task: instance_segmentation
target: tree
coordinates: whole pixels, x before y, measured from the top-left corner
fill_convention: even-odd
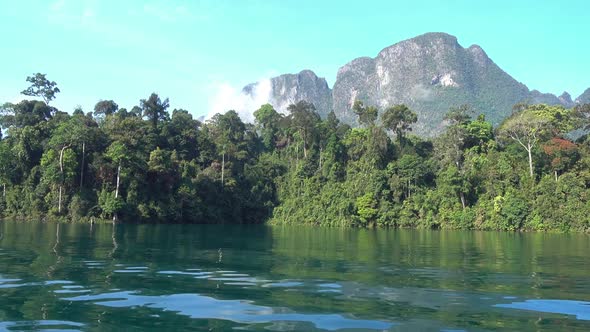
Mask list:
[[[218,153],[222,156],[221,181],[222,188],[225,183],[225,172],[226,164],[230,159],[232,157],[239,161],[245,159],[247,155],[247,152],[245,144],[245,138],[246,126],[240,118],[236,111],[231,110],[223,114],[217,114],[209,120],[208,127],[214,142],[218,148]]]
[[[441,137],[440,142],[444,148],[442,149],[443,155],[459,169],[460,169],[463,161],[463,151],[467,137],[467,129],[466,127],[469,122],[471,109],[468,105],[463,105],[457,108],[452,108],[445,114],[444,119],[449,124],[446,129],[445,133]]]
[[[412,194],[412,188],[424,184],[426,178],[429,171],[427,162],[422,158],[413,154],[405,154],[394,164],[392,164],[395,174],[390,178],[390,186],[392,190],[405,187],[405,190],[402,191],[405,198],[410,198]]]
[[[41,123],[49,121],[55,113],[56,109],[47,105],[46,103],[40,101],[30,100],[24,100],[16,104],[6,103],[0,107],[0,127],[5,128],[15,127],[18,128],[22,128],[26,126],[35,126]]]
[[[191,160],[198,157],[200,153],[200,150],[198,146],[199,129],[201,126],[201,122],[193,118],[191,114],[187,111],[182,109],[174,109],[172,112],[171,120],[164,125],[162,131],[162,136],[166,137],[167,146],[175,148],[182,160]]]
[[[158,127],[158,123],[162,120],[168,120],[168,114],[166,110],[169,106],[169,101],[167,97],[163,102],[156,93],[152,93],[148,99],[144,99],[140,100],[141,109],[143,112],[143,116],[147,117],[150,122],[151,122],[153,130],[156,131]]]
[[[525,149],[528,155],[529,173],[532,179],[534,175],[534,170],[532,153],[534,148],[539,144],[539,141],[547,137],[548,131],[550,127],[550,120],[547,118],[542,116],[530,109],[526,109],[514,114],[503,122],[498,129],[498,132],[501,138],[513,140]]]
[[[94,115],[100,118],[108,116],[115,113],[119,108],[117,104],[112,100],[99,100],[101,101],[97,102],[94,108]]]
[[[466,135],[465,148],[469,149],[477,147],[477,151],[480,152],[486,151],[487,143],[494,139],[493,131],[493,127],[491,123],[485,120],[485,115],[480,114],[476,120],[471,121],[466,124]]]
[[[0,182],[2,185],[2,197],[5,198],[6,194],[6,185],[10,182],[12,175],[13,170],[14,172],[14,157],[6,140],[0,140]]]
[[[281,121],[282,115],[275,110],[270,104],[264,104],[257,110],[254,113],[255,120],[257,128],[260,132],[261,137],[264,145],[270,151],[274,150],[276,141],[278,137],[279,130],[279,126]]]
[[[402,145],[402,141],[405,131],[412,131],[412,124],[416,123],[418,118],[416,113],[411,110],[404,104],[400,104],[387,108],[383,114],[381,115],[383,124],[386,129],[390,130],[395,133],[396,133],[398,142]]]
[[[290,113],[290,117],[292,126],[297,129],[303,142],[304,159],[308,157],[308,148],[311,144],[315,131],[316,125],[320,120],[320,116],[315,111],[315,106],[311,103],[304,101],[300,101],[295,104],[289,105],[287,109]]]
[[[465,171],[463,166],[465,145],[467,138],[467,128],[472,110],[468,105],[462,105],[457,108],[451,108],[444,118],[449,124],[446,129],[437,142],[437,151],[442,165],[447,169],[440,174],[454,174],[453,181],[447,181],[447,183],[454,183],[448,188],[455,188],[464,210],[467,204],[465,195],[467,186],[464,175]],[[449,172],[451,164],[455,172]],[[456,184],[461,181],[460,185]]]
[[[109,146],[106,152],[106,156],[112,160],[117,166],[116,184],[115,189],[114,199],[118,200],[119,196],[121,171],[121,168],[124,163],[128,162],[129,158],[129,152],[126,146],[120,142],[116,141]],[[113,211],[113,223],[117,222],[118,216],[117,211]]]
[[[355,100],[353,107],[353,112],[357,115],[360,124],[366,127],[373,126],[378,116],[378,109],[373,106],[367,106],[369,107],[364,106],[363,102],[359,100]]]
[[[42,166],[44,179],[50,184],[58,186],[58,192],[57,213],[61,215],[63,205],[64,187],[75,178],[76,160],[75,153],[70,149],[71,145],[64,145],[55,149],[48,149],[43,155],[39,164]]]
[[[564,172],[568,168],[572,166],[579,158],[578,150],[576,144],[568,140],[560,138],[553,138],[543,145],[543,149],[546,154],[551,157],[551,166],[554,172],[556,182],[558,179],[559,172]]]
[[[377,206],[378,203],[373,193],[366,193],[362,196],[359,196],[356,200],[357,213],[364,225],[371,224],[373,223],[378,213]]]
[[[574,107],[573,112],[574,118],[577,120],[576,127],[579,128],[583,129],[587,131],[590,130],[590,103],[587,103],[583,104],[578,104]]]
[[[21,92],[23,94],[29,96],[41,97],[47,105],[48,103],[54,99],[56,94],[60,92],[60,90],[57,86],[57,83],[54,81],[50,81],[46,78],[46,74],[37,73],[32,76],[28,76],[26,80],[27,82],[31,83],[31,86]]]

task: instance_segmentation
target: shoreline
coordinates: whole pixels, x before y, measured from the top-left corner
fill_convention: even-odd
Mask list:
[[[492,232],[520,234],[528,233],[551,234],[581,234],[590,235],[590,230],[584,231],[562,231],[553,229],[545,230],[519,229],[511,231],[507,230],[484,228],[456,228],[434,227],[430,228],[424,227],[408,227],[385,225],[373,225],[369,226],[355,225],[333,225],[317,223],[297,223],[275,222],[271,219],[261,223],[204,223],[193,222],[189,223],[175,222],[150,221],[124,222],[120,221],[115,223],[110,219],[96,218],[92,221],[88,218],[73,220],[65,218],[46,218],[41,217],[42,221],[36,217],[10,217],[0,216],[0,222],[31,223],[49,223],[72,224],[94,224],[131,225],[152,225],[156,226],[163,225],[215,225],[226,226],[230,225],[241,226],[259,226],[282,227],[322,228],[325,229],[360,229],[377,231],[382,230],[406,230],[449,231],[469,231]]]

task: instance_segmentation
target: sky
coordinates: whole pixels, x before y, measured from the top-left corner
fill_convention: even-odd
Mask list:
[[[45,73],[62,91],[51,104],[70,113],[77,105],[89,112],[100,99],[112,99],[122,107],[131,108],[153,92],[170,99],[171,108],[187,109],[196,116],[211,114],[238,103],[243,85],[285,73],[295,73],[309,68],[333,86],[338,68],[357,57],[374,56],[382,49],[399,41],[428,32],[445,32],[456,36],[463,47],[479,44],[492,60],[508,73],[531,89],[558,94],[567,91],[575,98],[590,86],[590,42],[590,4],[586,1],[499,1],[415,0],[411,1],[229,0],[198,1],[128,0],[86,0],[20,1],[0,0],[0,39],[3,45],[0,54],[0,103],[17,102],[26,97],[19,94],[27,86],[26,77],[38,72]]]

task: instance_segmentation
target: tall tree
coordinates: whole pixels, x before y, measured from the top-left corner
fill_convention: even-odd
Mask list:
[[[225,173],[226,165],[232,158],[237,161],[241,161],[245,159],[248,153],[245,140],[246,126],[234,110],[230,110],[224,114],[217,114],[210,119],[208,123],[209,131],[210,132],[214,142],[218,148],[218,152],[222,159],[221,178],[222,188],[225,183]]]
[[[534,176],[533,150],[543,141],[555,135],[568,130],[571,128],[571,119],[569,119],[569,112],[562,108],[544,105],[532,105],[527,108],[514,114],[503,122],[497,130],[501,138],[511,140],[519,144],[528,153],[529,174],[532,179]]]
[[[41,97],[47,105],[48,103],[54,99],[56,94],[60,92],[60,90],[57,86],[57,83],[54,81],[50,81],[46,78],[46,74],[37,73],[32,76],[28,76],[26,80],[27,82],[31,83],[31,86],[21,92],[23,94],[29,96]]]
[[[2,197],[5,198],[6,194],[6,187],[10,180],[12,176],[12,172],[14,171],[14,157],[10,148],[6,140],[0,140],[0,182],[2,186]]]
[[[99,118],[103,118],[110,115],[114,114],[119,108],[119,106],[112,100],[99,100],[101,101],[97,102],[94,108],[94,113],[95,117]]]
[[[169,99],[167,98],[162,101],[156,93],[152,93],[147,99],[140,100],[141,108],[143,112],[143,116],[147,117],[150,122],[151,122],[153,130],[156,131],[158,128],[158,123],[162,120],[168,120],[168,114],[166,110],[169,106]]]
[[[461,105],[460,107],[452,108],[445,115],[444,119],[449,124],[443,134],[439,138],[437,142],[437,150],[439,158],[445,170],[440,174],[447,175],[452,174],[453,181],[446,181],[450,183],[456,184],[448,188],[454,188],[460,199],[463,208],[465,208],[467,203],[465,198],[466,186],[464,174],[465,172],[463,165],[464,159],[464,151],[466,142],[468,135],[467,128],[472,111],[469,105]],[[449,168],[452,164],[454,171]]]
[[[387,108],[382,115],[382,122],[385,128],[395,133],[398,141],[401,145],[403,140],[404,132],[412,130],[412,124],[416,123],[418,118],[416,113],[411,110],[404,104],[400,104]]]
[[[289,105],[287,109],[290,113],[291,123],[292,126],[297,129],[301,137],[303,144],[304,158],[307,158],[308,154],[308,148],[310,147],[315,131],[316,125],[320,120],[320,116],[315,111],[315,106],[311,103],[304,101],[300,101],[296,103]]]
[[[272,105],[268,104],[264,104],[257,110],[254,113],[255,120],[257,128],[260,132],[264,146],[270,151],[274,150],[276,141],[278,137],[280,123],[281,121],[282,115],[275,110]]]
[[[373,126],[378,116],[378,109],[373,106],[365,106],[361,100],[355,100],[352,109],[354,113],[358,116],[358,120],[361,125],[367,127]]]

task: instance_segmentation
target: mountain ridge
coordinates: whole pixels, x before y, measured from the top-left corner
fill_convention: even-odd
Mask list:
[[[356,126],[357,120],[351,109],[354,99],[361,99],[365,104],[378,106],[381,110],[396,104],[405,103],[417,113],[419,120],[414,129],[417,134],[424,136],[433,136],[441,132],[444,127],[443,117],[450,107],[454,107],[464,104],[471,104],[477,112],[483,114],[496,125],[512,113],[512,106],[518,102],[557,104],[571,107],[581,100],[590,100],[590,89],[573,101],[571,95],[564,91],[560,96],[529,89],[526,85],[516,80],[497,65],[478,44],[473,44],[466,48],[459,44],[457,37],[443,32],[431,32],[398,42],[384,48],[373,58],[366,56],[353,59],[339,68],[334,85],[330,88],[324,79],[319,77],[312,70],[304,70],[297,74],[286,74],[271,78],[272,92],[269,101],[274,107],[285,113],[287,104],[303,100],[314,103],[319,114],[325,117],[332,109],[342,121]],[[253,83],[244,87],[243,93],[249,94],[247,87],[258,83]]]

